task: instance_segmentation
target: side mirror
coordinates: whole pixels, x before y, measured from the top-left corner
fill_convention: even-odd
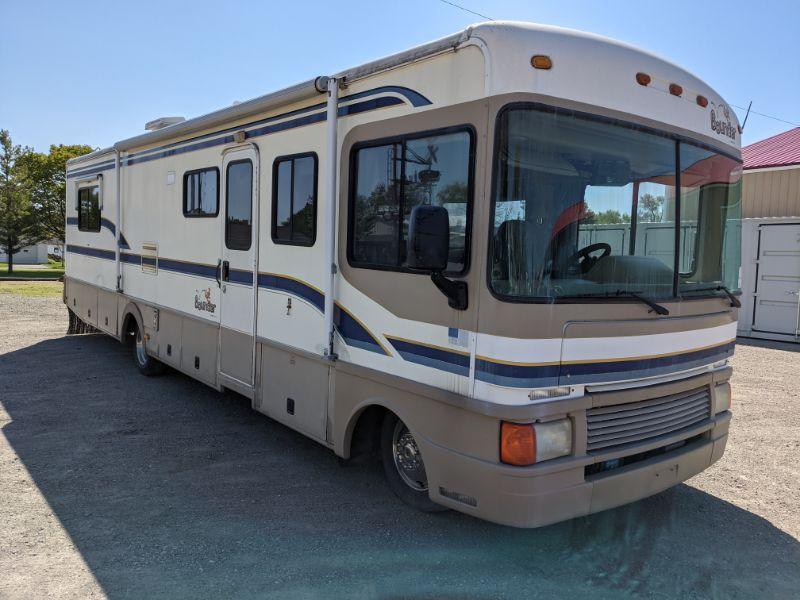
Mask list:
[[[418,205],[411,210],[407,243],[407,263],[410,268],[422,271],[430,272],[432,281],[447,298],[450,307],[459,310],[466,310],[468,305],[468,291],[466,282],[449,280],[442,273],[447,269],[450,240],[448,211],[444,207],[428,205]]]
[[[448,261],[449,247],[449,219],[448,212],[444,207],[428,205],[418,205],[411,210],[407,242],[407,261],[409,268],[434,272],[440,272],[446,270]]]

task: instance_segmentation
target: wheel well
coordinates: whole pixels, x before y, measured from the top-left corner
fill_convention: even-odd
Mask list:
[[[381,428],[385,415],[390,411],[383,406],[371,405],[364,409],[360,414],[354,428],[350,443],[350,461],[357,463],[365,463],[380,459],[380,442]]]
[[[121,341],[125,344],[129,344],[133,342],[138,326],[137,320],[133,313],[129,312],[124,316]]]

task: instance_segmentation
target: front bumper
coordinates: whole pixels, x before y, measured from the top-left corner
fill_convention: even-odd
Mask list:
[[[635,501],[663,491],[703,471],[722,456],[727,440],[731,413],[727,411],[715,415],[702,431],[674,439],[667,437],[658,441],[665,446],[686,439],[692,440],[681,447],[623,467],[587,476],[584,468],[596,460],[588,456],[566,457],[523,468],[482,461],[437,445],[426,439],[419,440],[428,475],[431,498],[440,504],[489,521],[517,527],[537,527],[580,516],[584,516]]]

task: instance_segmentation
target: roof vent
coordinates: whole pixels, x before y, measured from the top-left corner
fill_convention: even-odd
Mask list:
[[[185,117],[161,117],[148,122],[145,125],[145,129],[148,131],[154,131],[162,129],[166,127],[174,125],[185,121]]]

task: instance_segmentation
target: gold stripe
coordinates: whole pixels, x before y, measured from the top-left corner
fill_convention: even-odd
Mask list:
[[[586,364],[606,363],[613,362],[624,362],[653,359],[673,356],[695,352],[723,346],[735,341],[735,338],[723,342],[706,346],[684,350],[661,354],[648,355],[602,359],[579,360],[573,361],[531,363],[508,361],[490,358],[482,355],[476,356],[476,359],[482,360],[490,363],[524,367],[553,366],[561,364],[565,365]]]
[[[268,272],[259,272],[259,276],[260,275],[272,276],[291,280],[306,286],[314,290],[324,296],[324,293],[318,288],[298,278],[283,274]]]
[[[376,336],[372,333],[368,327],[350,311],[338,302],[335,302],[336,307],[343,311],[362,327],[373,340],[382,350],[387,356],[393,356]],[[259,275],[271,276],[291,280],[314,290],[318,293],[322,295],[324,301],[324,292],[315,286],[298,278],[283,274],[268,272],[259,272]],[[293,293],[285,290],[279,290],[283,293]]]
[[[376,336],[372,333],[366,325],[351,312],[346,308],[336,301],[335,304],[341,310],[348,314],[350,317],[360,325],[383,351],[386,355],[391,357],[392,355]]]
[[[464,356],[469,357],[471,353],[440,346],[432,344],[426,343],[395,336],[391,336],[385,333],[384,332],[383,336],[390,340],[394,340],[404,342],[411,344],[452,353]]]

